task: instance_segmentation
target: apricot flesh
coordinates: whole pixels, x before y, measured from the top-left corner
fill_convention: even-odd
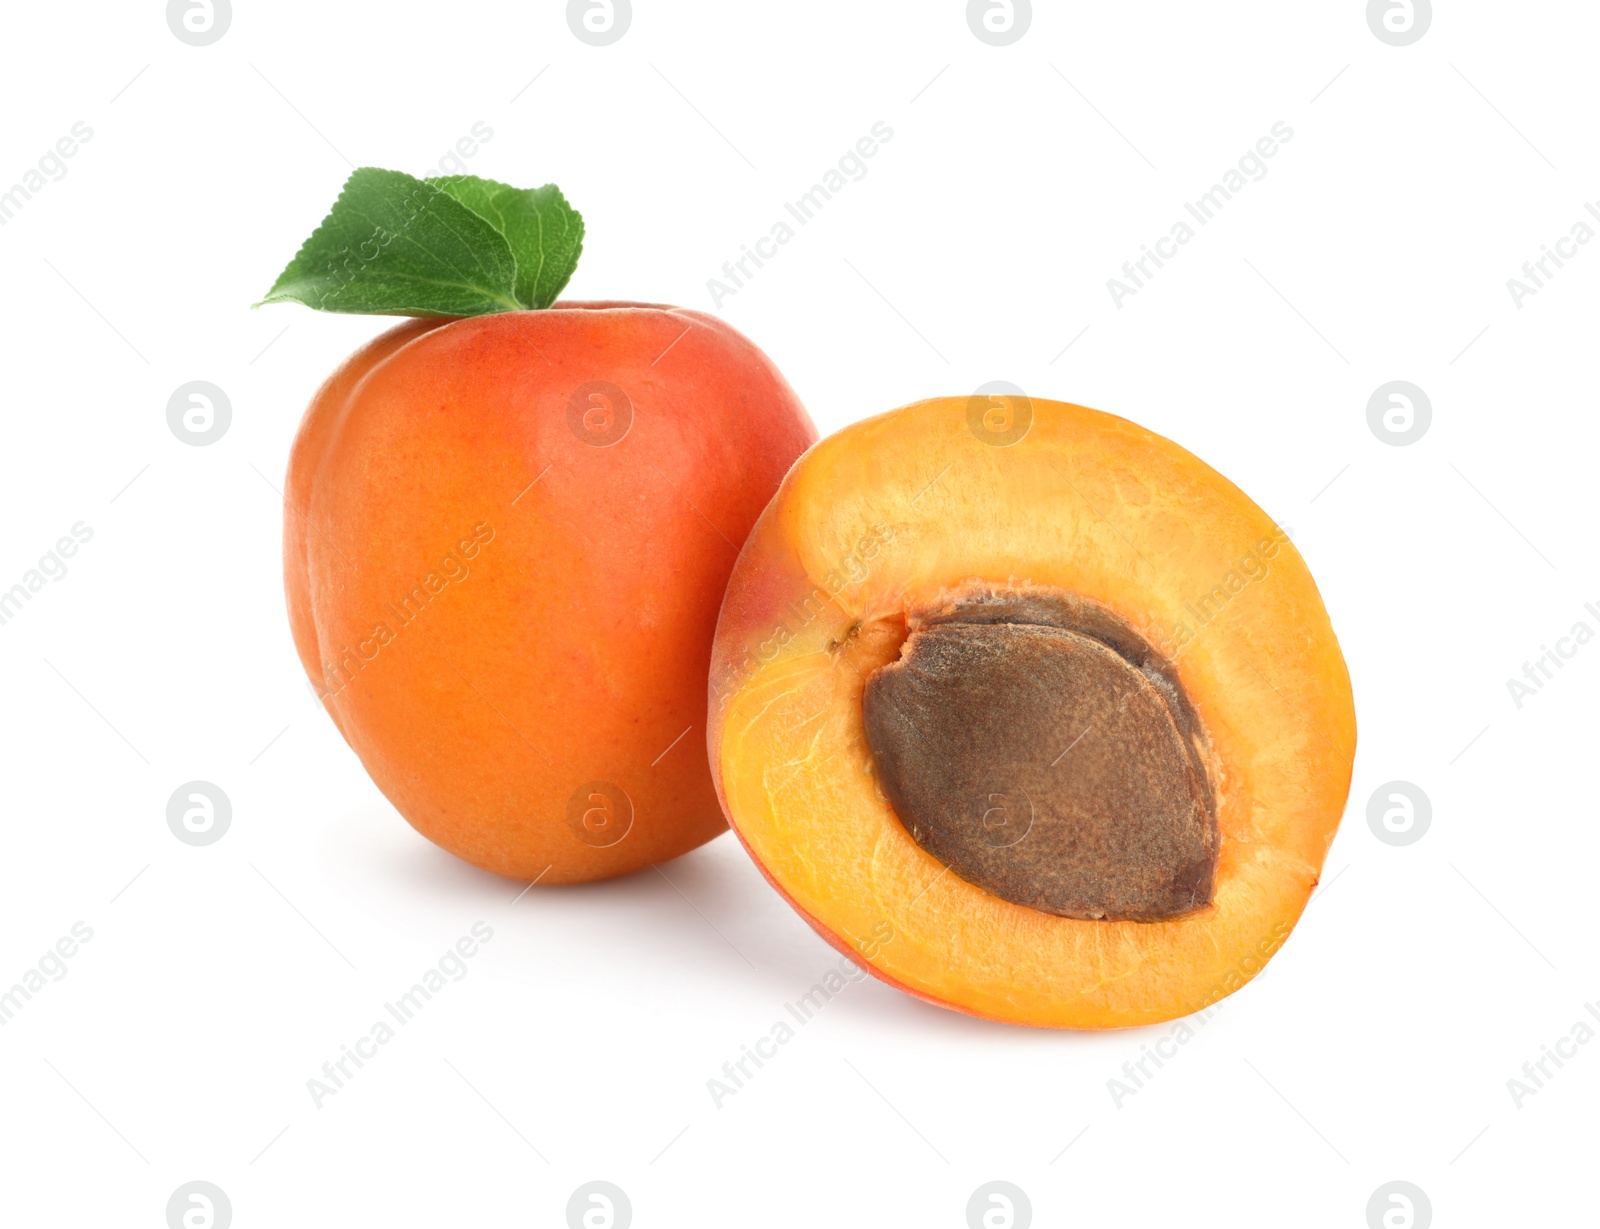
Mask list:
[[[285,494],[285,580],[293,639],[315,691],[379,788],[421,834],[479,868],[548,885],[620,875],[687,852],[726,828],[701,751],[710,647],[724,585],[749,528],[815,430],[793,391],[758,348],[716,317],[637,303],[566,303],[544,311],[404,322],[354,354],[311,400],[292,450]]]
[[[1283,943],[1315,886],[1348,793],[1356,728],[1348,674],[1317,588],[1289,536],[1229,481],[1177,445],[1130,422],[1083,407],[1037,399],[1005,408],[1026,430],[995,433],[964,397],[920,402],[852,426],[815,446],[797,463],[756,525],[730,581],[711,661],[708,748],[728,820],[767,877],[824,937],[880,978],[929,1001],[987,1018],[1036,1026],[1100,1028],[1154,1023],[1194,1012],[1246,984]],[[898,720],[898,744],[873,725],[875,694],[906,702],[888,679],[928,666],[928,635],[995,601],[1013,603],[1006,632],[985,624]],[[1086,640],[1052,665],[1017,642],[1069,635]],[[1106,744],[1084,761],[1093,732],[1051,767],[1092,709]],[[1017,841],[1005,843],[1019,793],[1034,821]],[[1076,630],[1040,621],[1050,607],[1079,612]],[[993,794],[1011,808],[996,823]]]

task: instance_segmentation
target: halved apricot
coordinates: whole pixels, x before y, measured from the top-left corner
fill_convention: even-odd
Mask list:
[[[719,795],[732,825],[768,878],[825,938],[881,978],[927,1000],[983,1017],[1038,1026],[1100,1028],[1160,1022],[1199,1010],[1248,982],[1284,942],[1315,886],[1349,791],[1356,728],[1348,673],[1317,588],[1290,537],[1234,485],[1181,447],[1128,421],[1072,404],[1007,397],[926,400],[846,428],[803,455],[757,523],[729,583],[711,659],[709,750]]]

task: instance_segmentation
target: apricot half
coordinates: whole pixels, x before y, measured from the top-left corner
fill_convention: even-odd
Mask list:
[[[794,393],[765,355],[731,327],[703,313],[636,304],[571,302],[544,310],[404,322],[360,350],[315,394],[291,451],[285,502],[285,577],[293,639],[319,698],[380,789],[420,833],[475,865],[514,878],[561,884],[622,874],[686,852],[725,829],[700,743],[711,641],[726,580],[749,529],[815,431]]]
[[[996,1020],[1051,1027],[1102,1028],[1159,1022],[1201,1009],[1249,981],[1284,942],[1314,888],[1349,792],[1356,728],[1348,673],[1315,583],[1288,535],[1233,484],[1176,444],[1122,419],[1075,405],[1016,397],[926,400],[846,428],[804,454],[757,523],[729,582],[711,661],[708,749],[727,817],[768,878],[824,937],[882,979],[934,1003]]]

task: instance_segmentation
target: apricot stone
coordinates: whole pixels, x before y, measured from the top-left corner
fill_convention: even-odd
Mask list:
[[[1099,1028],[1152,1023],[1195,1012],[1245,984],[1282,945],[1314,888],[1348,794],[1356,730],[1348,673],[1314,582],[1288,535],[1232,484],[1182,448],[1127,421],[1071,404],[1005,396],[975,407],[968,397],[923,401],[852,426],[812,448],[793,468],[754,529],[727,588],[711,665],[708,749],[725,813],[766,876],[825,938],[883,980],[937,1004],[998,1020],[1051,1027]]]
[[[1211,900],[1216,850],[1214,804],[1196,720],[1172,669],[1111,613],[1063,593],[979,590],[939,611],[911,618],[902,656],[868,678],[863,699],[864,728],[887,798],[917,843],[958,874],[1001,898],[1065,917],[1152,921],[1192,912]],[[972,824],[973,798],[986,805]]]
[[[380,789],[421,834],[475,865],[517,879],[559,884],[623,874],[688,851],[725,828],[699,741],[705,724],[705,682],[718,607],[740,544],[787,469],[816,433],[785,380],[754,345],[715,317],[680,309],[621,303],[568,303],[547,310],[401,323],[350,358],[313,398],[292,449],[285,498],[285,577],[293,639],[319,698]]]

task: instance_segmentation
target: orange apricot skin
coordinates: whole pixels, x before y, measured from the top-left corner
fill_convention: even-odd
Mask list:
[[[515,879],[568,884],[624,874],[689,851],[726,828],[700,744],[711,641],[726,580],[749,529],[792,462],[817,436],[803,406],[768,358],[720,319],[687,310],[628,303],[563,303],[544,311],[401,323],[343,363],[311,400],[292,448],[285,490],[285,586],[293,641],[316,694],[381,791],[423,836],[476,866]]]
[[[1350,678],[1316,586],[1288,535],[1225,478],[1177,445],[1129,422],[1084,407],[1034,399],[1032,432],[1016,447],[989,447],[965,397],[923,401],[851,426],[817,445],[797,463],[751,533],[725,598],[710,670],[708,744],[717,791],[734,831],[770,883],[825,940],[877,978],[924,1001],[992,1021],[1054,1028],[1103,1029],[1159,1023],[1204,1009],[1252,980],[1285,942],[1315,886],[1348,796],[1356,734]],[[949,872],[911,840],[877,786],[859,711],[863,680],[898,655],[908,612],[938,605],[942,595],[971,582],[1049,585],[1102,601],[1172,660],[1207,733],[1220,795],[1222,841],[1217,898],[1200,913],[1160,923],[1092,922],[1052,917],[993,897]],[[1202,624],[1193,612],[1221,584],[1229,595]]]

